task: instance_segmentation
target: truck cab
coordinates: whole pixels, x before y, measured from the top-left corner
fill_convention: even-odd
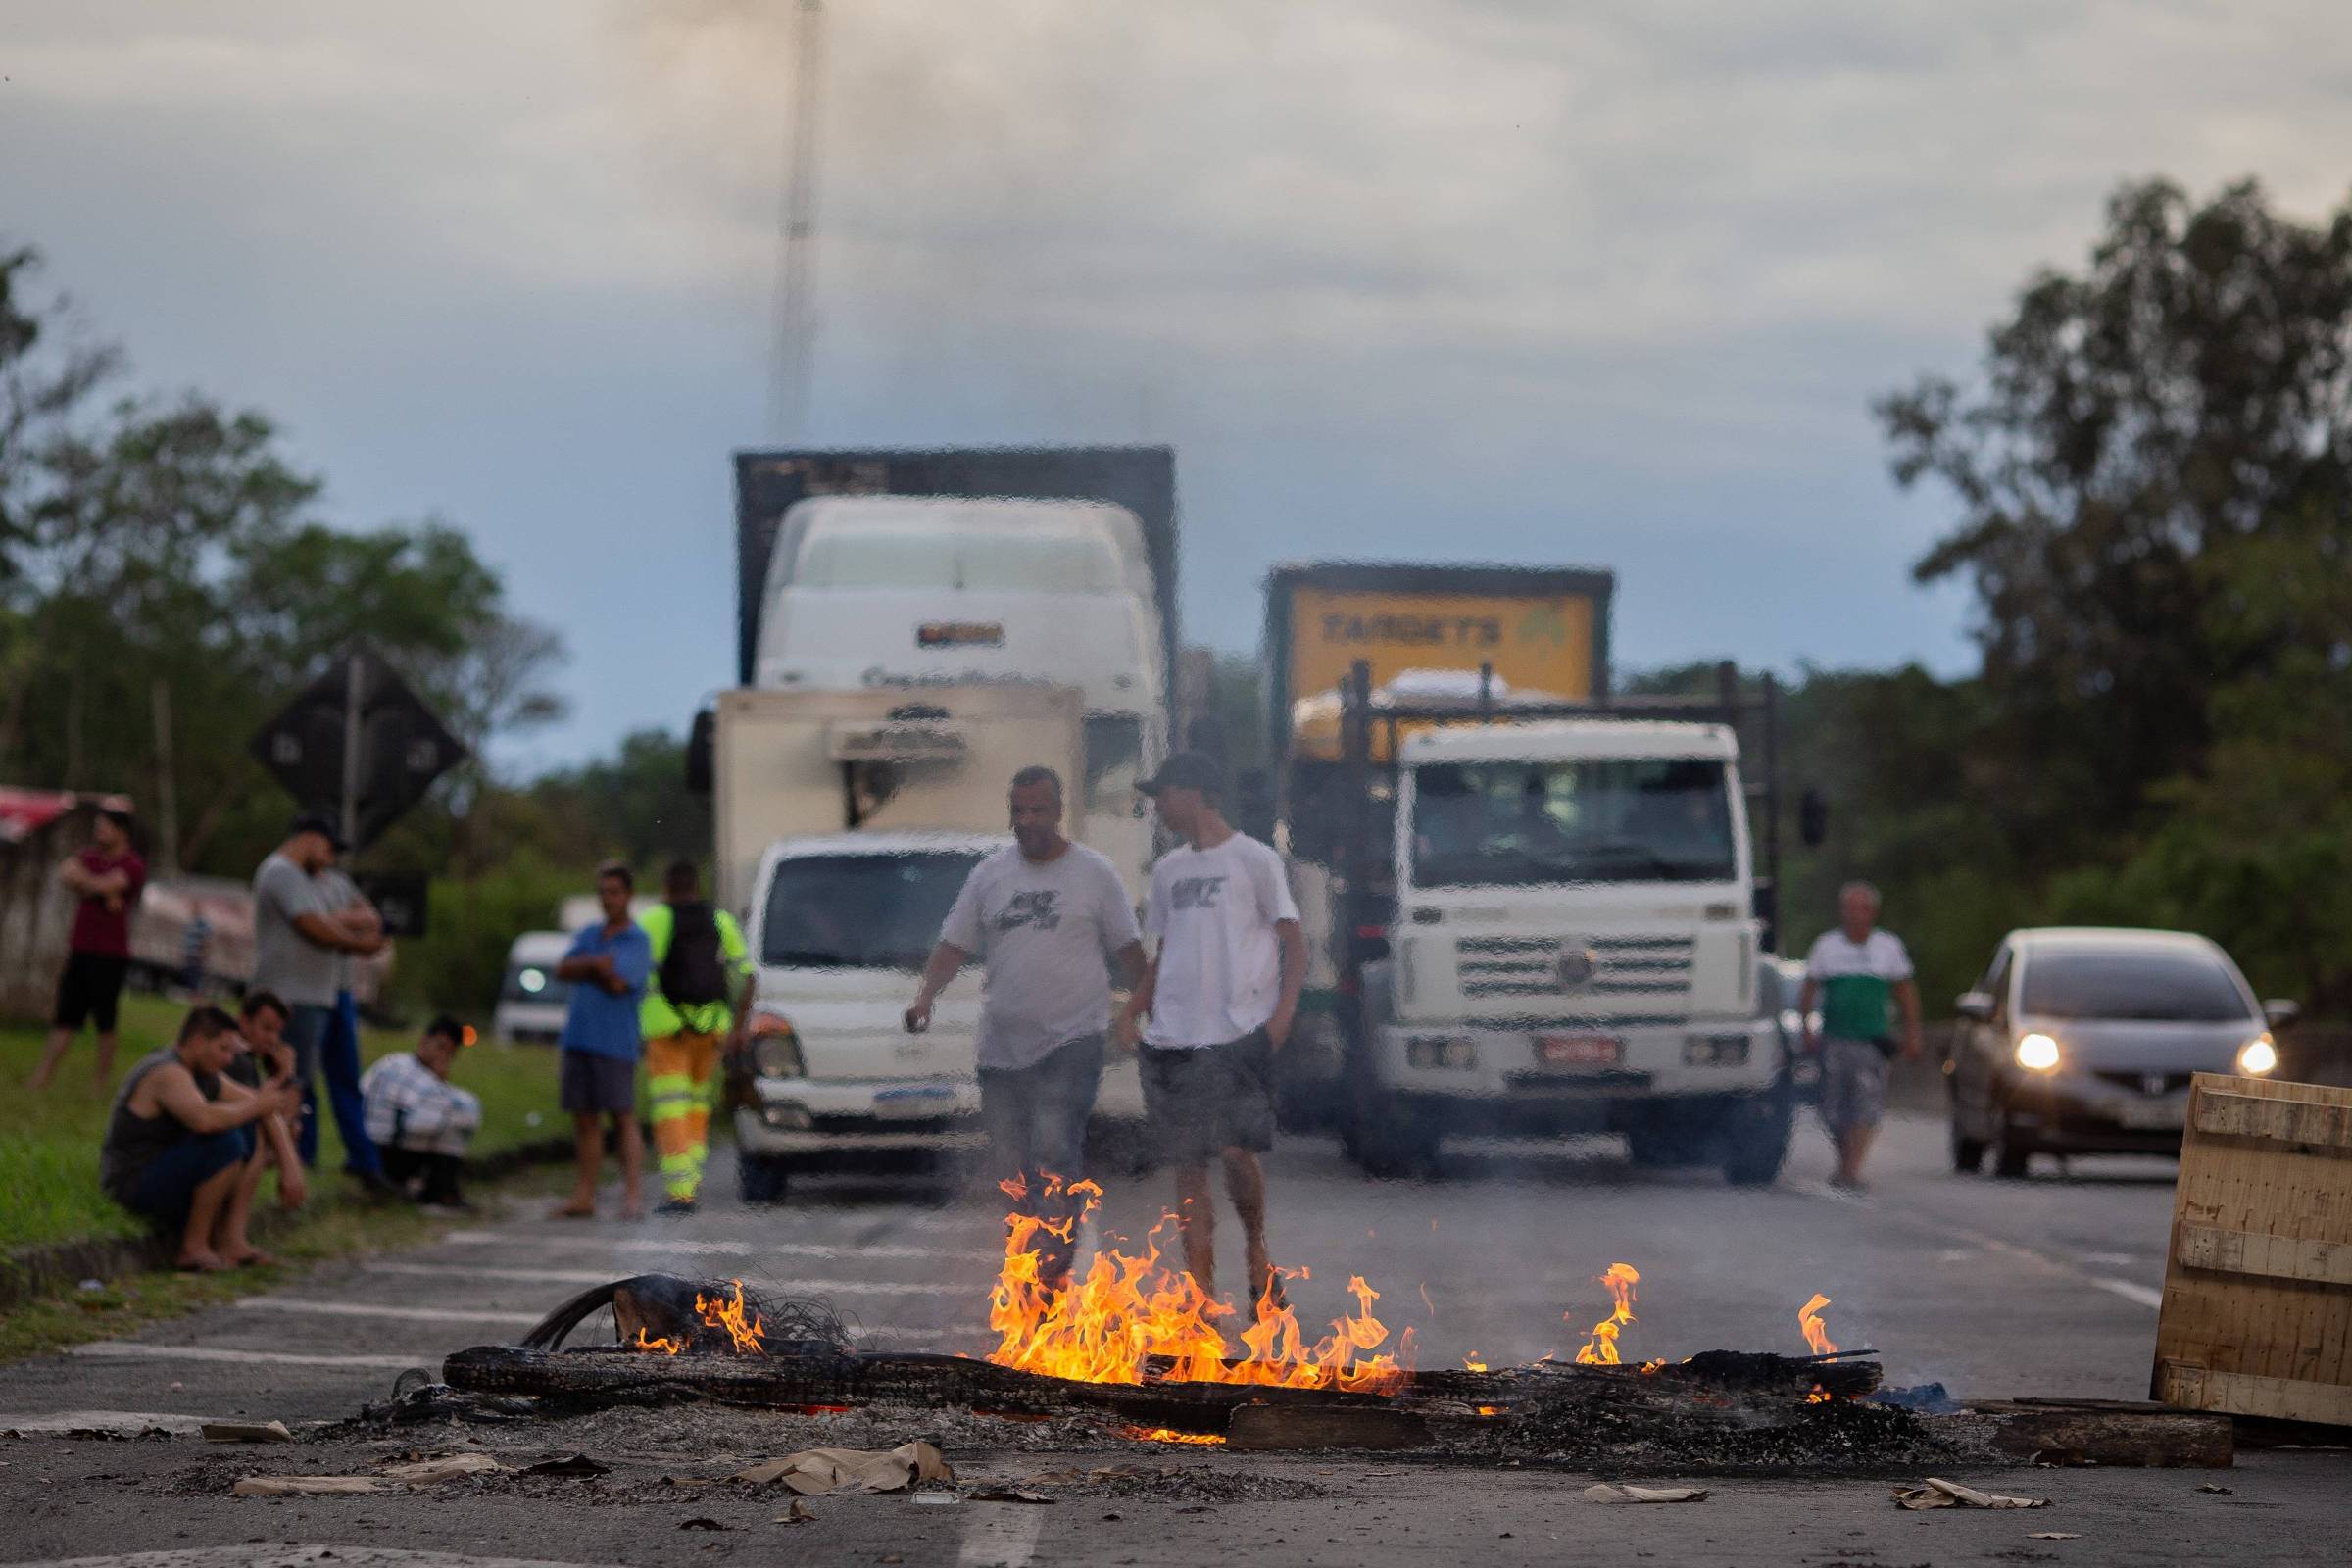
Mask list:
[[[781,1200],[792,1170],[828,1156],[956,1152],[979,1148],[976,1042],[982,985],[978,965],[968,967],[940,997],[929,1031],[908,1035],[902,1022],[923,963],[967,874],[982,858],[1012,842],[1004,834],[864,831],[798,837],[771,845],[757,869],[745,929],[757,975],[751,1012],[749,1073],[729,1086],[744,1199],[755,1203]],[[1141,1122],[1142,1095],[1135,1057],[1114,1053],[1103,1073],[1097,1115],[1111,1121]]]
[[[1713,1157],[1735,1182],[1772,1181],[1787,1150],[1789,1110],[1779,1020],[1758,990],[1763,946],[1737,736],[1728,724],[1581,716],[1437,727],[1405,735],[1397,744],[1393,841],[1394,912],[1386,953],[1361,969],[1362,1018],[1349,1074],[1355,1097],[1344,1133],[1358,1161],[1379,1172],[1428,1161],[1448,1135],[1539,1136],[1613,1130],[1629,1137],[1638,1158]]]

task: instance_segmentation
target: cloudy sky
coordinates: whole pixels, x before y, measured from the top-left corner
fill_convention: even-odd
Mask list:
[[[1947,518],[1944,498],[1894,492],[1867,403],[1924,369],[1966,370],[1988,323],[2034,266],[2078,261],[2117,181],[2161,172],[2200,191],[2251,172],[2291,210],[2317,216],[2352,187],[2352,12],[2316,0],[1971,0],[1935,6],[1880,0],[828,0],[818,353],[806,440],[825,444],[1170,441],[1179,451],[1187,639],[1252,648],[1268,564],[1342,555],[1602,564],[1618,571],[1621,666],[1723,655],[1768,663],[1969,665],[1966,602],[1910,586],[1906,568]],[[142,383],[195,387],[273,414],[348,526],[439,514],[470,529],[524,612],[565,631],[573,718],[501,760],[517,770],[591,754],[633,725],[675,724],[732,673],[729,452],[769,439],[771,303],[792,52],[789,0],[407,0],[403,5],[0,0],[0,236],[37,244],[88,321],[127,344]]]

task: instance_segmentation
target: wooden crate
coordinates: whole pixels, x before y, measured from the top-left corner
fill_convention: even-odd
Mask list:
[[[2152,1382],[2153,1397],[2179,1407],[2292,1421],[2352,1426],[2352,1090],[2200,1073],[2191,1086]]]

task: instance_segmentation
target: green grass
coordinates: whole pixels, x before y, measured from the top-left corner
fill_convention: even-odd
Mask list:
[[[82,1239],[138,1236],[143,1227],[104,1196],[98,1185],[98,1153],[112,1098],[95,1090],[91,1078],[94,1045],[86,1034],[76,1042],[53,1085],[37,1096],[24,1089],[38,1059],[45,1030],[39,1026],[0,1026],[0,1254],[29,1246]],[[481,1098],[484,1123],[472,1146],[477,1155],[565,1133],[568,1121],[557,1111],[557,1054],[545,1048],[511,1047],[486,1040],[461,1054],[455,1080]],[[339,1175],[344,1151],[322,1103],[318,1172],[304,1225],[271,1241],[272,1250],[297,1245],[288,1238],[320,1223],[389,1224],[394,1212],[379,1208],[348,1209],[334,1201],[349,1186]],[[125,996],[117,1075],[174,1033],[184,1008],[154,996]],[[413,1036],[364,1029],[362,1049],[366,1060],[411,1046]],[[266,1180],[262,1203],[273,1203],[273,1184]]]

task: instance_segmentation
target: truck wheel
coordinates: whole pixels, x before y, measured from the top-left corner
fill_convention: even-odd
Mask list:
[[[1748,1104],[1737,1108],[1724,1127],[1724,1175],[1731,1185],[1745,1187],[1769,1186],[1777,1180],[1787,1154],[1793,1123],[1793,1094],[1787,1080]]]
[[[739,1190],[742,1200],[747,1204],[760,1205],[780,1203],[786,1200],[789,1164],[781,1157],[738,1152]]]
[[[1434,1117],[1398,1102],[1395,1097],[1374,1090],[1359,1095],[1343,1141],[1348,1155],[1367,1175],[1380,1179],[1405,1177],[1434,1169],[1443,1139]]]
[[[1102,1173],[1126,1180],[1139,1179],[1150,1174],[1157,1164],[1152,1131],[1147,1124],[1099,1119],[1089,1124],[1086,1164],[1090,1174]]]

